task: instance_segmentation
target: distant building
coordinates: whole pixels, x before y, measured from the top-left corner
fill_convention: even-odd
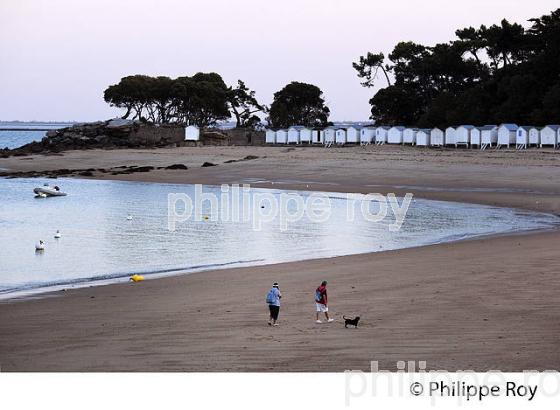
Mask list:
[[[457,146],[456,129],[453,127],[448,127],[445,131],[445,145],[447,146],[452,145]]]
[[[508,147],[511,145],[515,145],[516,143],[517,131],[519,127],[515,124],[501,124],[498,129],[498,138],[497,147],[504,146]]]
[[[328,127],[323,130],[324,138],[324,144],[329,145],[334,144],[336,139],[336,131],[335,127],[331,126],[329,127]]]
[[[472,125],[462,125],[457,128],[456,133],[456,137],[455,145],[457,146],[461,145],[469,147],[471,143],[471,135],[472,131],[476,128]]]
[[[481,144],[480,149],[484,149],[487,147],[491,147],[497,144],[498,138],[498,127],[495,125],[486,125],[479,128],[481,132]]]
[[[349,126],[346,130],[346,142],[349,143],[356,144],[360,142],[360,133],[362,128],[363,127],[355,125],[351,125],[353,126]]]
[[[368,145],[375,142],[376,131],[376,127],[363,127],[360,132],[360,144],[363,145]]]
[[[381,145],[386,143],[388,139],[388,134],[389,128],[387,127],[381,126],[376,128],[376,138],[375,140],[377,145]]]
[[[416,128],[406,128],[403,133],[403,144],[407,144],[414,145],[416,144],[416,139],[418,131],[418,129]]]
[[[299,131],[299,137],[300,143],[306,143],[310,144],[312,141],[312,134],[313,130],[309,128],[305,127],[302,127]]]
[[[306,127],[300,126],[293,126],[288,129],[288,138],[287,143],[290,144],[294,143],[295,144],[299,144],[300,142],[300,131]]]
[[[342,145],[346,144],[347,140],[347,132],[346,128],[341,127],[337,127],[336,130],[336,144],[341,145]]]
[[[539,135],[540,134],[538,128],[531,126],[520,126],[517,131],[516,138],[516,149],[526,149],[531,144],[530,137],[531,133]]]
[[[481,143],[481,128],[479,127],[474,127],[470,132],[470,145],[471,147],[476,146],[480,149]]]
[[[276,143],[279,144],[287,144],[288,140],[288,131],[283,129],[281,129],[276,131]]]
[[[438,128],[434,128],[431,130],[430,137],[430,142],[431,146],[444,146],[445,142],[445,135],[444,131]]]
[[[417,131],[416,136],[416,145],[419,146],[430,146],[431,134],[431,130],[429,129],[421,129]]]
[[[267,144],[275,144],[276,142],[276,131],[269,129],[267,129],[266,132],[265,136],[265,140]]]
[[[185,140],[188,141],[198,141],[200,138],[200,131],[198,127],[193,125],[190,125],[185,128]]]
[[[559,136],[560,132],[560,125],[548,125],[541,130],[540,135],[541,140],[540,145],[541,147],[546,146],[552,146],[555,148],[558,146],[560,138]]]
[[[403,135],[405,128],[406,127],[400,126],[395,126],[391,128],[388,130],[387,143],[392,144],[402,144],[403,142]]]

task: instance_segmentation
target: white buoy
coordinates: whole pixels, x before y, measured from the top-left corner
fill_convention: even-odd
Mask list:
[[[36,251],[44,251],[45,249],[45,244],[41,239],[35,246]]]
[[[132,220],[133,219],[132,215],[129,214],[126,219],[128,220]]]
[[[57,239],[61,238],[61,234],[59,230],[57,230],[54,236],[55,239]]]

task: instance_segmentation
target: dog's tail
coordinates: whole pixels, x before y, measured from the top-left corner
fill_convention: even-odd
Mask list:
[[[343,319],[345,320],[349,320],[349,318],[346,318],[343,314]]]

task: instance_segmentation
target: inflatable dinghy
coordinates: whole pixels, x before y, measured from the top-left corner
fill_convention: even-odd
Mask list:
[[[40,197],[65,196],[68,195],[58,189],[56,189],[57,187],[44,186],[42,187],[38,187],[33,190],[36,195]]]

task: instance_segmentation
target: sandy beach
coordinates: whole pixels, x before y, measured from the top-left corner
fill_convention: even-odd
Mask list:
[[[559,231],[508,235],[411,249],[257,267],[213,271],[146,281],[138,284],[121,284],[56,292],[41,298],[7,302],[0,304],[0,367],[2,371],[315,371],[369,370],[371,361],[379,361],[381,369],[396,370],[397,360],[427,361],[427,369],[519,371],[529,369],[560,369],[557,336],[560,330],[560,308],[557,301],[560,290]],[[155,182],[219,184],[248,183],[252,186],[338,192],[413,193],[416,197],[511,207],[560,214],[560,154],[551,150],[512,151],[440,150],[393,146],[324,149],[317,147],[209,147],[143,150],[89,151],[0,159],[0,167],[11,172],[111,168],[134,165],[160,167],[183,163],[189,170],[166,170],[116,175],[95,171],[91,177]],[[322,279],[328,279],[330,306],[336,320],[333,324],[314,325],[313,291]],[[263,297],[273,281],[279,281],[284,295],[279,328],[266,326],[267,312]],[[359,329],[344,329],[341,314],[362,316]],[[201,168],[205,161],[218,166]],[[258,158],[241,161],[249,155]]]

